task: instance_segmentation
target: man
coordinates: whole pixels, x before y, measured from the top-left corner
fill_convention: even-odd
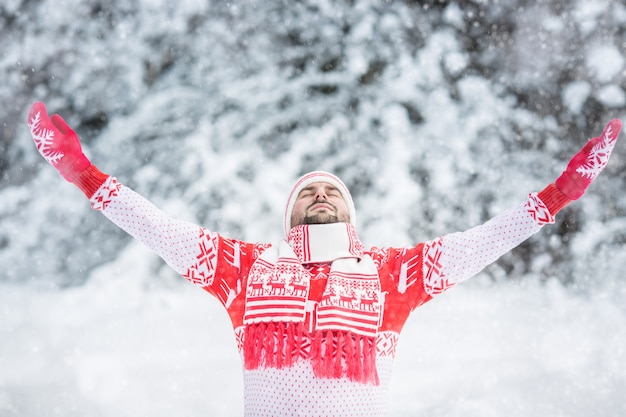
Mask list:
[[[600,137],[591,139],[572,160],[559,178],[540,192],[530,194],[525,202],[466,232],[449,234],[408,248],[364,248],[357,236],[355,207],[348,189],[340,179],[329,173],[317,171],[306,174],[297,181],[288,197],[284,218],[285,240],[276,245],[229,239],[199,226],[171,218],[136,193],[100,171],[83,155],[77,134],[57,115],[49,117],[43,103],[35,103],[28,114],[28,124],[38,150],[64,177],[84,192],[94,208],[155,251],[182,276],[215,296],[225,307],[231,320],[244,367],[245,415],[250,416],[378,416],[386,414],[388,385],[392,363],[402,327],[413,310],[458,283],[469,278],[554,220],[554,216],[571,201],[578,199],[606,165],[621,128],[620,120],[611,120]]]

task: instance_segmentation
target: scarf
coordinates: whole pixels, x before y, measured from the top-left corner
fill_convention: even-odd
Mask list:
[[[246,369],[275,368],[288,367],[300,360],[310,360],[315,376],[322,378],[348,378],[356,382],[379,384],[376,366],[376,337],[382,314],[380,282],[376,266],[370,256],[366,255],[352,224],[334,223],[321,225],[300,225],[291,229],[286,242],[282,240],[277,248],[269,248],[253,263],[248,277],[244,318],[244,365]],[[330,271],[321,300],[317,303],[308,300],[311,277],[303,265],[315,263],[331,263]],[[306,329],[304,325],[307,312],[316,316],[310,319],[315,328]]]

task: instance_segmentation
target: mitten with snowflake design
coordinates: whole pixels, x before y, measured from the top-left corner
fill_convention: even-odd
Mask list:
[[[45,105],[39,101],[32,105],[28,115],[28,125],[35,144],[39,152],[61,175],[64,179],[75,184],[89,197],[95,192],[108,176],[100,172],[83,153],[81,144],[78,136],[59,115],[48,116]]]
[[[571,200],[577,200],[583,195],[588,187],[606,166],[613,149],[615,145],[621,129],[621,121],[616,118],[607,124],[600,137],[593,138],[571,159],[566,169],[555,182],[556,186],[565,196]]]

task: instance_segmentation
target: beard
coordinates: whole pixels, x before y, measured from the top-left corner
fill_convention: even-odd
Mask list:
[[[316,201],[308,207],[309,208],[305,211],[305,215],[303,219],[301,224],[323,224],[338,223],[343,222],[348,223],[350,219],[343,215],[339,215],[337,207],[326,201]],[[312,213],[308,212],[316,205],[321,203],[323,203],[332,207],[332,210],[315,211]]]
[[[299,217],[296,213],[292,213],[291,220],[291,228],[298,225],[315,224],[346,223],[351,222],[348,214],[338,212],[338,208],[326,201],[316,201],[309,206],[308,206],[304,212],[304,217]],[[311,211],[315,205],[322,203],[327,204],[331,208],[324,210],[317,210]]]
[[[302,224],[323,224],[336,223],[340,222],[338,216],[332,213],[320,212],[322,213],[318,213],[307,215],[303,218]]]

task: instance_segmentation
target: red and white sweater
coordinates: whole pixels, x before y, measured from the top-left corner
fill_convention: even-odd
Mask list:
[[[380,384],[364,384],[345,378],[316,378],[306,359],[312,343],[301,343],[302,359],[288,367],[244,369],[245,416],[384,416],[387,411],[388,386],[393,362],[401,330],[410,313],[436,295],[471,277],[534,234],[545,224],[554,222],[554,215],[569,202],[553,184],[538,194],[530,194],[525,202],[468,231],[450,234],[407,248],[372,248],[367,251],[374,261],[380,277],[381,292],[384,296],[382,317],[376,338],[376,363]],[[252,243],[229,239],[199,226],[169,217],[143,197],[91,166],[76,183],[90,198],[91,205],[124,230],[159,254],[170,266],[185,278],[215,296],[226,309],[231,320],[238,349],[242,353],[244,332],[243,320],[248,272],[259,255],[272,245],[265,243]],[[311,308],[307,310],[305,328],[314,329],[315,307],[323,293],[329,268],[326,263],[306,266],[311,276],[309,299]]]

